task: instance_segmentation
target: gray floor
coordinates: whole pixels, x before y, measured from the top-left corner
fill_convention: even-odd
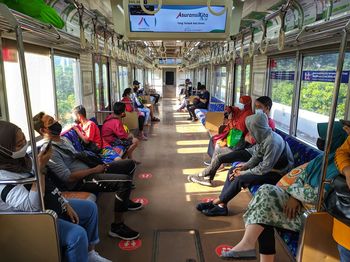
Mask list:
[[[215,253],[216,247],[222,244],[228,244],[233,245],[240,240],[244,232],[242,217],[250,198],[249,192],[241,192],[229,205],[230,212],[229,216],[208,218],[197,211],[194,206],[203,198],[217,196],[221,190],[227,171],[222,172],[217,175],[217,187],[210,188],[188,183],[186,175],[199,173],[203,168],[203,161],[208,159],[206,152],[208,141],[208,134],[200,124],[194,124],[186,120],[188,114],[175,112],[178,101],[174,99],[163,99],[158,109],[161,122],[151,126],[149,132],[149,140],[142,143],[135,153],[135,158],[142,162],[135,174],[135,183],[137,187],[132,193],[132,198],[140,197],[149,199],[149,203],[143,210],[130,212],[125,215],[127,225],[141,233],[142,246],[135,251],[123,251],[118,246],[119,240],[110,238],[106,235],[112,219],[113,199],[113,194],[102,194],[98,200],[100,219],[100,233],[101,243],[96,247],[102,255],[117,262],[140,261],[151,262],[154,249],[157,262],[180,261],[201,261],[194,238],[183,235],[183,240],[179,232],[192,229],[198,231],[204,259],[208,262],[222,261]],[[275,261],[290,261],[289,256],[277,241],[278,254]],[[149,180],[140,180],[138,175],[143,173],[150,173],[154,176]],[[155,241],[156,232],[162,232],[169,231],[174,233],[164,233]]]

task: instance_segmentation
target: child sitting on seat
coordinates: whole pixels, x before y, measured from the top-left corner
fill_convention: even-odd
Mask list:
[[[122,118],[125,117],[125,113],[126,107],[124,103],[120,102],[116,102],[113,107],[114,113],[108,116],[104,122],[102,129],[102,138],[108,143],[114,146],[122,145],[128,147],[126,154],[127,154],[128,158],[132,159],[132,154],[138,145],[140,141],[132,135],[126,132],[122,122]],[[140,164],[141,162],[135,161],[136,164]]]

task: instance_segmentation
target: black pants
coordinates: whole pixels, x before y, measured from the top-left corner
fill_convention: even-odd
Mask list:
[[[136,166],[133,160],[120,160],[112,163],[108,171],[109,173],[92,174],[84,178],[83,181],[74,188],[75,191],[84,191],[93,193],[106,192],[115,192],[114,212],[124,212],[128,210],[128,203],[130,195],[133,176]]]
[[[155,98],[155,99],[154,103],[157,104],[160,98],[160,95],[158,94],[151,94],[149,95]]]
[[[259,245],[259,252],[260,254],[269,255],[273,255],[276,253],[275,246],[274,228],[271,226],[262,224],[258,224],[263,227],[264,227],[264,229],[260,235],[258,239]]]
[[[193,119],[197,119],[195,113],[195,109],[207,109],[207,108],[205,104],[200,102],[201,103],[197,103],[196,105],[191,104],[193,105],[187,105],[187,109],[191,118]]]
[[[224,186],[221,193],[219,197],[221,201],[222,202],[226,204],[238,194],[241,190],[241,188],[246,188],[250,186],[264,184],[270,184],[274,185],[281,179],[281,175],[278,173],[274,172],[270,172],[263,175],[255,175],[251,174],[241,175],[237,177],[235,177],[233,181],[230,181],[229,175],[232,171],[235,168],[231,168],[228,173],[227,176]]]
[[[143,131],[145,119],[145,116],[140,115],[139,117],[138,115],[138,121],[139,131]]]
[[[206,168],[202,173],[205,176],[209,176],[211,181],[212,180],[213,180],[215,176],[216,172],[221,165],[221,164],[225,163],[240,162],[246,162],[252,157],[250,153],[248,151],[244,150],[237,150],[239,151],[234,151],[226,154],[222,154],[217,156],[213,159],[212,160],[211,165]]]

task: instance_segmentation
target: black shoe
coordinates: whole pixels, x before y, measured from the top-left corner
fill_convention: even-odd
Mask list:
[[[209,202],[201,203],[199,203],[196,207],[196,208],[198,211],[202,211],[208,209],[210,209],[214,207],[214,205],[212,201]]]
[[[141,209],[143,207],[142,203],[132,202],[134,201],[129,200],[128,205],[128,209],[129,211],[133,211]]]
[[[187,118],[187,120],[192,121],[193,120],[191,116],[190,118]]]
[[[228,214],[228,210],[226,206],[222,207],[218,206],[219,205],[214,205],[214,207],[210,209],[208,209],[202,210],[202,213],[207,216],[227,216]]]
[[[112,223],[111,225],[111,229],[108,234],[110,235],[108,236],[119,238],[125,240],[133,240],[139,238],[139,233],[131,229],[123,223],[115,224],[117,223]]]

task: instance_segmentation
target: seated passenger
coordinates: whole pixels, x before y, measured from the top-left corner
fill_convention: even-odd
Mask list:
[[[340,256],[340,261],[345,262],[350,261],[350,227],[334,217],[333,230],[333,238],[337,243]],[[335,155],[335,161],[337,168],[341,174],[345,176],[349,190],[350,190],[350,131],[350,127],[344,124],[343,130],[347,133],[348,137],[341,147],[338,148]]]
[[[191,96],[192,92],[192,84],[189,78],[185,80],[184,88],[181,89],[180,96],[181,98],[181,95],[184,95],[180,103],[180,107],[177,110],[177,112],[183,112],[184,109],[188,107],[187,106],[189,103],[189,97]]]
[[[266,114],[268,118],[268,123],[272,130],[275,131],[275,124],[274,120],[270,118],[270,112],[273,104],[271,98],[267,96],[261,96],[255,100],[255,112],[262,112]],[[247,142],[252,145],[255,144],[255,140],[253,139],[249,133],[248,133],[245,138],[246,142]]]
[[[246,117],[253,114],[251,106],[252,101],[250,96],[241,96],[239,100],[241,102],[236,106],[231,108],[226,122],[226,126],[221,134],[217,134],[211,138],[208,148],[208,153],[214,146],[214,151],[212,155],[213,160],[217,155],[229,153],[238,150],[245,148],[245,143],[244,138],[248,131],[247,130],[245,122]],[[231,129],[236,129],[242,131],[242,136],[240,140],[237,144],[231,147],[227,146],[227,135]],[[206,165],[210,165],[210,163],[205,163]]]
[[[257,142],[253,147],[244,150],[240,150],[218,156],[213,160],[212,164],[205,169],[201,174],[189,177],[190,181],[203,185],[210,186],[217,170],[222,163],[245,162],[240,164],[234,169],[229,171],[224,187],[219,198],[215,199],[214,203],[215,205],[213,209],[208,209],[203,212],[207,215],[227,214],[227,203],[240,192],[242,187],[246,188],[253,185],[266,183],[271,184],[276,184],[284,173],[290,170],[293,165],[293,156],[288,144],[283,140],[281,136],[271,130],[268,124],[266,115],[261,113],[257,113],[246,118],[246,125],[249,131]],[[222,213],[217,213],[217,211],[222,211]]]
[[[136,111],[138,115],[139,137],[139,139],[143,140],[147,140],[147,136],[144,133],[145,114],[139,111],[136,107],[136,110],[133,105],[132,101],[130,97],[132,93],[132,92],[131,88],[126,88],[123,93],[121,102],[122,102],[125,104],[127,113],[128,112],[132,112]]]
[[[85,191],[94,193],[103,192],[115,192],[114,211],[114,223],[111,224],[110,236],[128,240],[139,238],[139,233],[126,226],[123,221],[123,213],[128,210],[136,210],[142,208],[141,204],[133,202],[129,199],[133,174],[136,168],[135,163],[131,160],[121,160],[113,163],[113,169],[119,173],[104,173],[108,170],[108,165],[100,165],[90,168],[83,162],[75,157],[77,153],[70,141],[66,138],[60,136],[62,128],[61,124],[45,113],[42,112],[33,117],[34,127],[37,132],[42,135],[46,143],[51,140],[52,142],[52,155],[47,165],[52,172],[56,175],[59,180],[68,190],[75,191]]]
[[[79,261],[86,262],[106,262],[110,261],[100,256],[95,250],[95,245],[99,242],[98,229],[98,216],[97,207],[95,203],[91,201],[74,199],[67,201],[59,194],[55,194],[59,191],[53,186],[54,191],[43,192],[43,195],[48,194],[53,194],[57,196],[53,201],[57,201],[60,203],[52,203],[61,210],[55,210],[58,216],[58,221],[57,225],[59,241],[64,261],[73,262]],[[24,133],[15,125],[4,121],[0,121],[0,180],[17,180],[32,177],[32,159],[25,153],[28,146]],[[0,212],[37,212],[41,210],[40,201],[40,197],[37,190],[37,183],[30,185],[0,185]],[[45,166],[51,157],[52,148],[38,154],[38,166],[41,178],[42,188],[45,188],[45,183],[46,177]]]
[[[131,134],[132,133],[127,133],[124,127],[122,122],[122,118],[125,117],[125,111],[126,105],[121,102],[116,102],[113,107],[113,112],[115,113],[109,115],[104,122],[102,128],[102,137],[105,141],[113,146],[117,146],[120,145],[124,146],[128,148],[126,153],[129,159],[132,159],[132,154],[138,145],[140,141]],[[135,161],[135,163],[140,164],[140,162]]]
[[[153,101],[155,105],[158,104],[160,97],[160,95],[156,93],[155,89],[150,89],[148,84],[145,84],[144,89],[144,95],[149,95]]]
[[[86,144],[90,143],[94,143],[101,151],[100,151],[99,155],[103,161],[103,162],[108,163],[119,160],[122,158],[116,151],[114,151],[113,147],[104,141],[101,136],[100,131],[97,125],[93,121],[86,119],[86,110],[81,104],[72,110],[74,120],[77,126],[73,126],[73,128],[81,139]]]
[[[294,183],[286,188],[270,185],[265,185],[261,186],[249,204],[248,209],[243,217],[245,222],[246,229],[242,240],[229,251],[222,253],[222,258],[246,259],[255,257],[255,247],[257,240],[259,243],[260,261],[274,261],[275,252],[274,228],[280,228],[298,232],[301,230],[303,221],[303,210],[302,203],[316,204],[318,196],[318,188],[320,180],[323,158],[322,154],[308,163],[306,167],[300,174]],[[327,168],[326,179],[329,180],[335,177],[339,173],[336,167],[334,159],[335,157],[335,150],[343,143],[346,138],[346,133],[342,131],[339,122],[336,122],[334,128]],[[327,123],[318,124],[318,129],[319,135],[322,140],[326,140],[327,128]]]
[[[138,96],[138,92],[140,85],[140,83],[137,80],[133,81],[133,92],[131,96],[133,102],[135,107],[142,112],[145,113],[145,118],[146,116],[145,123],[147,123],[148,125],[149,117],[151,117],[151,121],[160,121],[159,119],[154,116],[154,107],[151,103],[149,106],[149,108],[145,107],[141,101],[140,101]]]
[[[187,109],[189,113],[190,117],[187,120],[197,121],[198,120],[195,114],[195,109],[208,109],[210,94],[206,89],[205,85],[200,85],[202,86],[198,89],[198,93],[199,91],[198,97],[194,98],[193,104],[191,105],[187,105]]]

